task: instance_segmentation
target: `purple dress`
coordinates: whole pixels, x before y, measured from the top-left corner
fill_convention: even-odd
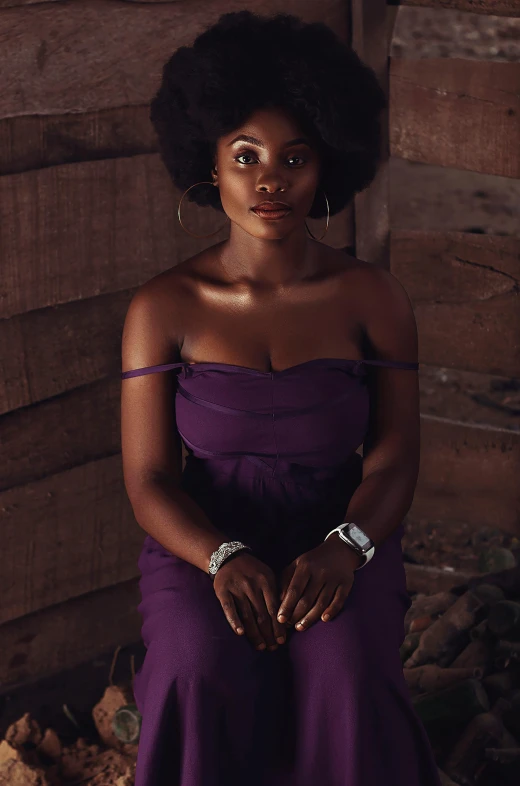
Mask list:
[[[404,638],[404,616],[410,605],[400,543],[404,531],[402,523],[358,572],[341,613],[326,623],[319,621],[302,633],[288,627],[286,643],[271,651],[257,651],[245,634],[239,637],[229,625],[208,574],[169,552],[147,534],[139,559],[143,642],[147,651],[134,683],[135,700],[143,718],[134,786],[441,786],[428,735],[416,713],[403,674],[399,648]],[[363,443],[369,421],[368,364],[416,370],[419,364],[409,362],[318,358],[273,373],[219,362],[162,364],[124,372],[122,378],[161,371],[179,370],[175,399],[177,427],[189,453],[182,476],[182,486],[230,540],[242,540],[276,572],[304,552],[316,547],[331,529],[344,521],[348,503],[362,476],[362,458],[355,450]]]

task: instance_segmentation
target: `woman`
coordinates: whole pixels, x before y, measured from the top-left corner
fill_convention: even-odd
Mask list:
[[[138,523],[147,532],[139,562],[145,660],[134,681],[135,699],[143,717],[136,772],[137,786],[440,786],[427,734],[415,712],[403,676],[399,650],[404,637],[403,619],[409,604],[401,549],[402,521],[412,501],[419,463],[419,432],[416,325],[408,296],[392,274],[327,246],[307,235],[306,216],[329,219],[370,183],[376,171],[380,146],[379,114],[386,101],[372,71],[323,24],[306,24],[289,14],[268,18],[245,11],[225,14],[189,48],[179,48],[167,64],[151,113],[163,160],[175,184],[200,206],[209,205],[229,218],[229,237],[146,282],[135,294],[125,320],[122,345],[122,447],[125,485]],[[181,437],[189,454],[181,474]]]

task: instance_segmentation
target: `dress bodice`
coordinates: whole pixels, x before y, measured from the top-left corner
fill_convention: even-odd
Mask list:
[[[418,370],[418,363],[403,361],[373,360],[352,360],[340,358],[318,358],[278,371],[267,372],[243,366],[214,362],[189,363],[185,362],[163,364],[130,370],[121,374],[122,379],[162,371],[174,370],[180,372],[177,380],[175,403],[177,428],[188,450],[199,458],[227,458],[243,456],[267,467],[275,466],[278,459],[313,468],[337,467],[347,461],[363,442],[368,427],[369,401],[366,379],[369,365],[412,370]]]

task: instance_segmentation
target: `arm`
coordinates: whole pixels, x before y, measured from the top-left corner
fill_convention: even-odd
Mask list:
[[[159,372],[121,380],[121,435],[124,483],[137,523],[167,550],[208,573],[210,555],[229,537],[214,527],[202,510],[181,487],[182,443],[176,427],[175,410],[175,373]],[[122,339],[122,370],[178,361],[178,351],[175,345],[175,315],[172,311],[171,294],[167,303],[158,277],[141,287],[131,301],[124,324]]]
[[[376,549],[399,525],[411,506],[419,472],[420,446],[419,390],[417,371],[369,366],[370,420],[364,444],[362,481],[351,498],[344,520],[357,523],[373,541]],[[369,273],[370,311],[365,320],[365,333],[375,358],[417,362],[418,348],[417,328],[411,303],[404,289],[398,280],[385,270],[375,268]],[[338,547],[348,552],[352,567],[356,568],[362,561],[335,533],[328,540],[336,539]]]

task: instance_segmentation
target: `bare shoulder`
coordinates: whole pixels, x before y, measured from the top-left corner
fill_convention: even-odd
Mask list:
[[[417,327],[412,302],[406,290],[398,278],[388,270],[348,255],[339,250],[340,254],[347,257],[344,273],[341,277],[345,303],[355,303],[360,322],[371,353],[384,358],[416,361],[418,349]]]
[[[206,263],[207,258],[211,256],[211,249],[207,249],[156,275],[139,286],[132,297],[126,314],[122,339],[122,354],[123,368],[133,368],[169,362],[174,362],[180,359],[179,349],[182,344],[188,312],[196,298],[197,284]]]
[[[133,300],[137,301],[144,310],[153,310],[158,319],[164,318],[168,322],[173,318],[177,320],[196,296],[198,285],[210,269],[211,264],[215,256],[214,247],[210,247],[184,260],[171,268],[156,275],[141,285],[134,294]]]
[[[395,310],[410,311],[412,307],[410,299],[404,287],[397,277],[387,270],[374,264],[356,258],[339,249],[334,250],[338,255],[338,262],[343,257],[344,274],[342,279],[349,291],[355,293],[357,301],[363,306],[363,310],[366,316],[388,313]]]

